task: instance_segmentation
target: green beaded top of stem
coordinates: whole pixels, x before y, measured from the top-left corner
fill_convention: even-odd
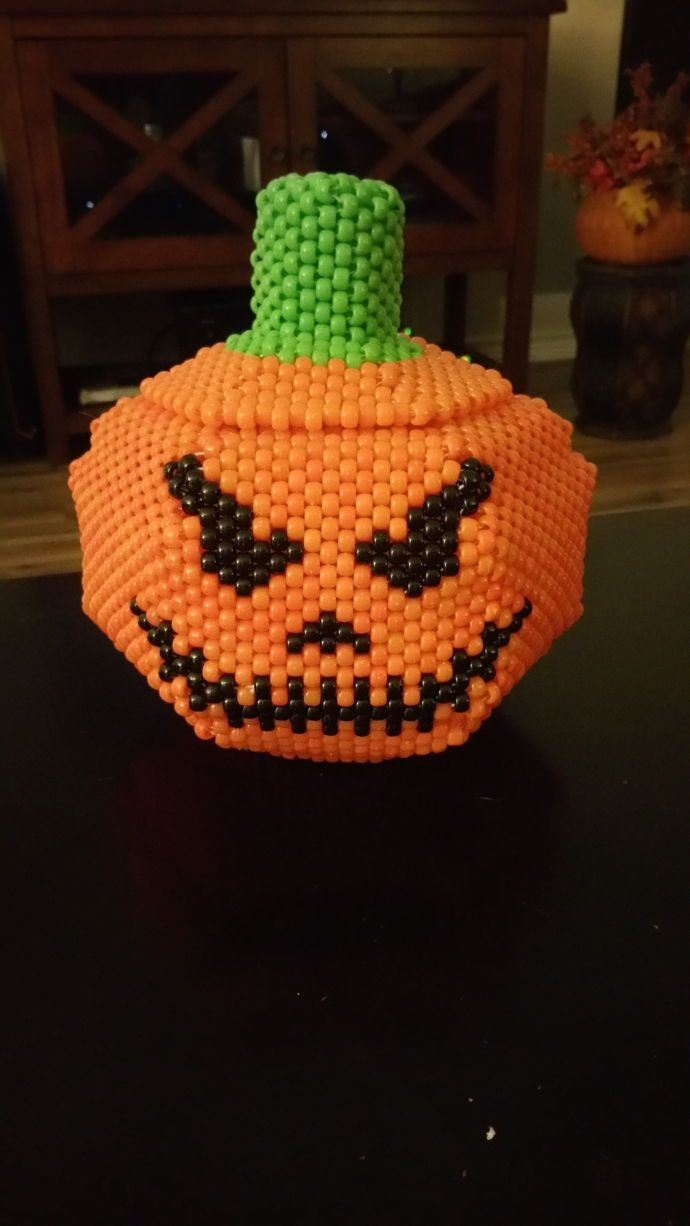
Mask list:
[[[254,233],[255,249],[251,255],[254,323],[248,331],[228,337],[226,344],[231,349],[259,356],[274,355],[288,363],[303,355],[324,366],[333,357],[341,358],[349,367],[359,367],[364,361],[383,362],[418,356],[422,348],[405,336],[399,336],[403,242],[404,205],[396,189],[383,182],[317,172],[303,176],[292,174],[272,181],[257,197],[257,219]]]

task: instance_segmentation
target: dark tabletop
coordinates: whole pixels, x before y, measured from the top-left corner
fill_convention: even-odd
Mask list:
[[[372,766],[323,766],[228,752],[198,741],[81,613],[76,575],[0,585],[4,678],[2,895],[10,904],[3,929],[1,1226],[129,1226],[299,1223],[303,1226],[488,1226],[528,1222],[538,1226],[686,1226],[690,1221],[690,769],[689,706],[690,510],[661,511],[597,519],[591,525],[584,618],[528,676],[468,746],[431,758]]]

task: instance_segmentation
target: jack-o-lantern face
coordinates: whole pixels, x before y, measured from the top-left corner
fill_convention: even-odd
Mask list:
[[[85,608],[200,736],[220,744],[317,759],[370,760],[424,753],[463,743],[532,663],[579,614],[586,508],[593,483],[593,468],[569,449],[570,428],[540,402],[514,396],[505,379],[420,342],[397,338],[399,353],[383,342],[378,354],[390,360],[348,362],[336,354],[259,354],[239,337],[143,384],[141,397],[122,402],[96,423],[91,451],[74,465],[71,480],[83,535]],[[298,275],[293,279],[318,286],[323,278]],[[331,280],[352,290],[349,274]]]

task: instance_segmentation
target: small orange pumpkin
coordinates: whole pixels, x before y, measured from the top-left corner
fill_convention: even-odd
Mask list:
[[[274,181],[260,196],[253,269],[255,326],[142,383],[140,396],[123,400],[93,424],[91,450],[72,465],[71,478],[83,544],[84,609],[200,738],[220,745],[317,760],[371,761],[429,753],[462,744],[581,610],[584,540],[595,469],[570,448],[571,426],[540,401],[517,395],[501,375],[398,333],[403,211],[398,193],[383,183],[316,174]]]
[[[690,253],[690,210],[682,210],[670,196],[660,200],[660,212],[643,228],[634,228],[628,223],[622,210],[616,202],[616,190],[590,194],[580,203],[575,220],[575,238],[585,254],[602,262],[636,264],[662,262],[684,257]]]

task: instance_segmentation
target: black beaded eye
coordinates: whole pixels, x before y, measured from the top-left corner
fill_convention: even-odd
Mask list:
[[[421,507],[410,508],[407,515],[408,533],[405,541],[392,541],[387,531],[375,531],[371,541],[356,543],[355,559],[358,563],[370,565],[373,574],[385,576],[392,587],[400,587],[408,597],[419,597],[425,587],[438,587],[443,577],[456,575],[459,571],[458,548],[459,523],[462,517],[472,515],[490,494],[494,474],[490,466],[474,458],[469,458],[461,463],[461,474],[454,484],[443,488],[440,494],[429,495]]]
[[[239,596],[249,596],[255,587],[268,585],[271,575],[284,573],[289,562],[299,562],[303,556],[303,543],[289,540],[284,530],[273,530],[268,541],[256,540],[252,532],[253,508],[239,504],[233,495],[223,493],[217,483],[204,480],[201,464],[196,455],[188,454],[166,464],[163,471],[171,495],[179,501],[185,514],[198,516],[201,526],[201,569],[206,573],[217,573],[220,583],[234,586]]]

